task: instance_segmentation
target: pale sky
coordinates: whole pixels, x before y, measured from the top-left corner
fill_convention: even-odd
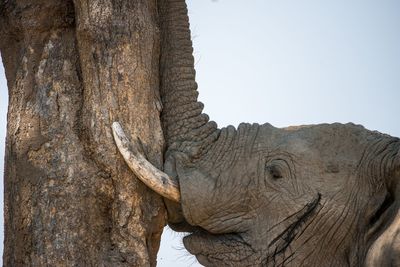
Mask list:
[[[230,124],[237,125],[241,122],[268,122],[277,127],[292,125],[340,122],[352,122],[363,125],[369,129],[400,136],[400,0],[338,0],[332,1],[310,0],[297,1],[293,0],[221,0],[215,1],[201,0],[188,0],[195,51],[197,78],[201,100],[205,105],[205,112],[222,127]],[[200,266],[183,248],[181,241],[183,235],[166,230],[159,255],[159,266],[175,267]],[[7,98],[4,70],[0,67],[0,160],[4,157],[5,122]],[[0,164],[0,175],[3,175],[3,164]]]

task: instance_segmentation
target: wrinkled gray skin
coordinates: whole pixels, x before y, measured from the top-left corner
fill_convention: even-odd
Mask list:
[[[232,128],[222,129],[219,137],[203,161],[195,163],[182,159],[177,161],[176,168],[181,187],[183,213],[187,222],[204,230],[185,238],[184,243],[189,252],[195,254],[200,262],[207,266],[244,265],[255,266],[259,265],[268,266],[359,266],[365,258],[368,249],[392,217],[388,214],[394,211],[395,169],[400,146],[398,139],[367,131],[360,126],[339,124],[311,126],[288,129],[278,129],[268,125],[254,125],[242,124],[237,131]]]
[[[179,180],[181,193],[181,204],[166,200],[170,226],[177,231],[188,231],[192,234],[184,238],[184,244],[188,251],[196,256],[200,263],[207,266],[399,266],[400,230],[399,215],[400,139],[367,130],[354,124],[337,124],[294,127],[279,129],[270,125],[242,124],[236,129],[232,127],[220,129],[202,113],[202,104],[198,102],[186,5],[183,0],[162,0],[159,4],[160,8],[162,37],[161,80],[161,93],[164,106],[162,118],[168,147],[165,156],[165,172]]]

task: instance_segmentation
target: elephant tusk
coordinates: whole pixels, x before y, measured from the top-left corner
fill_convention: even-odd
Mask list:
[[[134,146],[130,146],[130,143],[123,130],[121,126],[118,122],[114,122],[112,125],[114,139],[119,150],[125,161],[129,167],[140,180],[150,188],[162,196],[171,200],[178,202],[180,202],[180,198],[179,183],[163,172],[158,169],[147,160]]]

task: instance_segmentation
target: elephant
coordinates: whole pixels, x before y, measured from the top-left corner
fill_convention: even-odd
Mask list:
[[[172,229],[191,233],[182,240],[186,249],[197,257],[198,261],[205,266],[400,266],[400,139],[374,131],[370,131],[359,125],[338,123],[277,128],[267,123],[262,125],[241,123],[237,128],[230,126],[221,129],[203,113],[203,104],[196,100],[198,95],[195,79],[193,52],[185,0],[160,0],[159,4],[161,33],[160,90],[163,107],[162,120],[166,144],[163,170],[157,169],[144,156],[136,139],[127,137],[118,121],[112,127],[115,141],[121,154],[136,176],[156,192],[164,197],[168,213],[168,222]]]

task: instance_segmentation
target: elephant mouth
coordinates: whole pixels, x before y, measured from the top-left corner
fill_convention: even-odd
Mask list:
[[[286,250],[296,238],[304,232],[304,229],[310,219],[320,204],[322,196],[319,192],[316,197],[312,201],[307,204],[301,209],[290,217],[294,216],[295,220],[283,231],[271,241],[268,245],[268,251],[273,251],[268,256],[266,260],[268,264],[268,262],[273,261],[275,262],[275,258],[279,255],[284,254]]]
[[[195,255],[198,261],[205,266],[243,266],[243,262],[249,262],[256,263],[260,256],[251,246],[251,244],[247,243],[240,234],[235,233],[229,234],[211,234],[204,230],[199,230],[183,238],[184,247],[192,254]]]
[[[249,262],[263,261],[258,263],[261,265],[268,265],[267,263],[277,261],[274,259],[280,255],[285,254],[286,249],[289,248],[293,240],[304,232],[302,231],[306,226],[308,221],[312,218],[321,202],[322,196],[319,192],[313,199],[302,208],[290,216],[295,220],[283,231],[274,238],[267,246],[266,258],[263,251],[259,251],[252,246],[251,239],[243,238],[242,233],[212,234],[197,226],[196,230],[192,229],[191,234],[185,237],[183,241],[185,247],[191,254],[195,255],[199,262],[206,266],[225,266],[224,264],[233,260],[236,265],[240,265],[242,261],[247,261],[251,258],[255,258]]]

